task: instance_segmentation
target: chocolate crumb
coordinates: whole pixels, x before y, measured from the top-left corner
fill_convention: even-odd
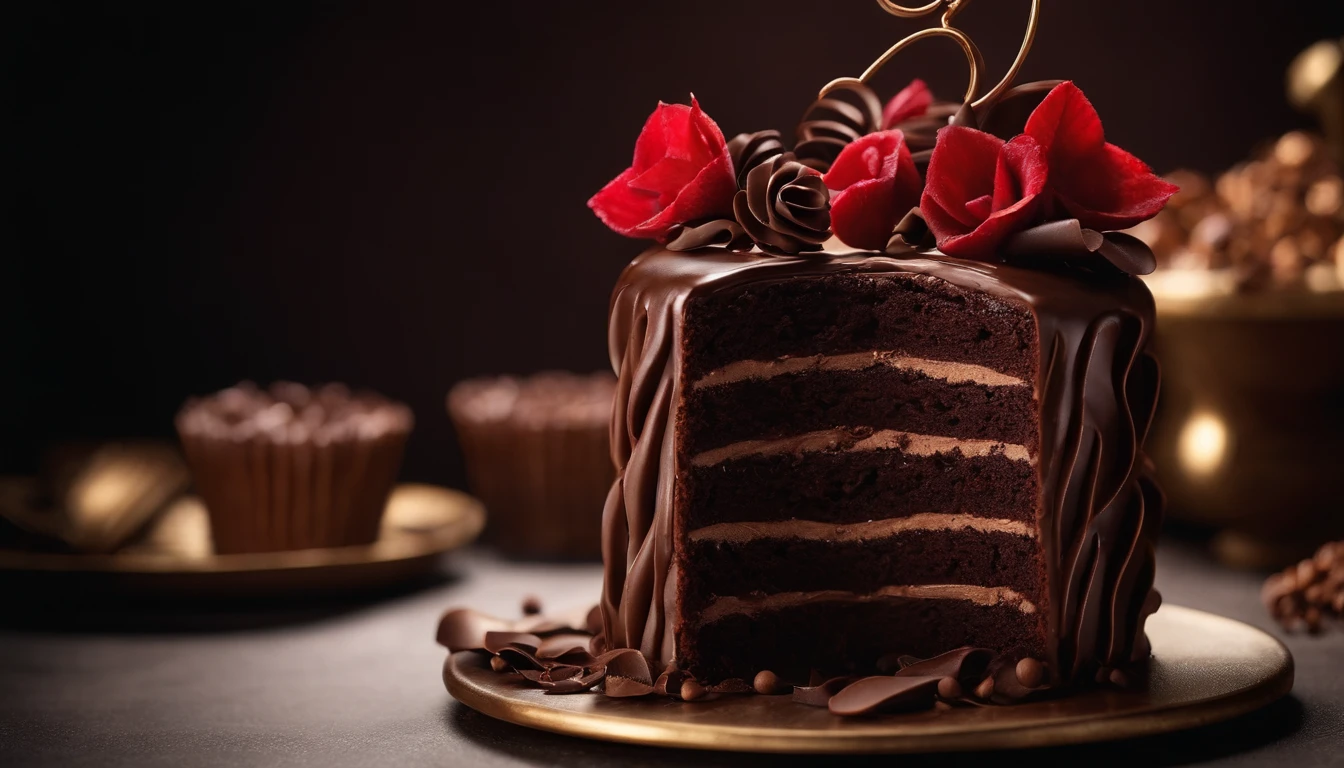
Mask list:
[[[755,677],[753,681],[753,688],[757,693],[765,695],[775,695],[789,692],[790,687],[783,684],[776,674],[769,670],[762,670]]]
[[[937,691],[939,696],[945,699],[956,699],[961,697],[963,693],[962,687],[957,679],[949,676],[943,678],[939,681]]]
[[[533,616],[542,613],[542,604],[540,598],[535,595],[528,595],[523,599],[521,608],[524,616]]]
[[[992,677],[987,677],[977,686],[974,692],[976,697],[987,700],[993,696],[995,685]]]
[[[1027,657],[1020,660],[1016,666],[1015,672],[1020,684],[1027,688],[1037,688],[1044,680],[1044,669],[1042,664],[1035,659]]]
[[[501,673],[509,669],[509,664],[502,658],[498,656],[492,656],[490,660],[490,666],[494,672]]]
[[[706,692],[704,687],[694,680],[688,679],[682,683],[679,693],[681,698],[685,701],[695,701],[705,696]]]

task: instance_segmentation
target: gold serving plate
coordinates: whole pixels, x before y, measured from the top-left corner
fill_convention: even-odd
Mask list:
[[[684,702],[668,698],[610,699],[598,693],[550,695],[512,675],[492,672],[482,654],[464,651],[449,656],[442,671],[447,690],[462,703],[489,716],[527,727],[599,740],[678,748],[783,753],[915,753],[1040,747],[1138,737],[1202,726],[1254,711],[1286,695],[1293,686],[1293,661],[1287,649],[1271,635],[1233,620],[1177,606],[1164,606],[1147,623],[1154,654],[1146,677],[1129,690],[1096,690],[1057,700],[1003,707],[970,707],[863,718],[840,718],[823,709],[796,704],[787,696],[732,695],[701,702]]]
[[[1226,562],[1254,567],[1277,567],[1310,554],[1324,541],[1344,538],[1344,359],[1344,291],[1312,292],[1272,291],[1242,295],[1214,290],[1175,291],[1160,283],[1154,285],[1158,311],[1156,346],[1164,377],[1158,415],[1148,444],[1173,518],[1220,528],[1214,549]]]
[[[271,596],[282,593],[334,592],[383,587],[425,574],[433,568],[441,554],[474,541],[485,524],[484,505],[466,493],[430,485],[404,484],[396,487],[388,500],[379,539],[370,545],[278,552],[218,555],[212,552],[206,508],[196,496],[182,497],[162,513],[142,538],[112,554],[71,553],[0,549],[0,571],[56,573],[93,577],[88,582],[98,588],[148,594],[235,596]],[[23,478],[0,478],[0,499],[22,498]]]

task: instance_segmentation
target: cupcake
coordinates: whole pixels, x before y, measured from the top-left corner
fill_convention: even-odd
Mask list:
[[[216,554],[294,550],[368,544],[376,541],[385,504],[396,480],[413,417],[408,407],[372,393],[353,393],[338,383],[314,389],[291,383],[277,383],[266,391],[244,382],[209,397],[189,400],[178,413],[176,424],[197,489],[208,509]]]
[[[602,509],[615,475],[610,455],[608,428],[616,383],[610,374],[582,375],[548,371],[528,378],[506,377],[469,380],[455,386],[446,401],[460,437],[472,491],[484,501],[490,514],[489,537],[501,551],[522,557],[599,558]]]

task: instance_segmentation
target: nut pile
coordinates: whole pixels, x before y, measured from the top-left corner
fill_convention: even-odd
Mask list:
[[[1313,635],[1321,631],[1327,618],[1344,618],[1344,541],[1326,543],[1312,557],[1269,577],[1262,588],[1262,600],[1273,617],[1289,630],[1304,628]]]
[[[1316,291],[1344,288],[1344,178],[1321,137],[1302,132],[1290,132],[1251,159],[1227,171],[1214,182],[1194,171],[1176,171],[1166,178],[1182,188],[1161,214],[1130,231],[1153,248],[1162,269],[1230,270],[1240,291],[1274,288],[1309,288]]]

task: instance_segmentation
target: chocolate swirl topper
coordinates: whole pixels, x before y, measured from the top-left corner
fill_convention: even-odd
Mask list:
[[[901,18],[920,18],[943,10],[939,26],[928,28],[910,35],[894,44],[867,68],[858,78],[844,77],[833,80],[820,90],[819,99],[838,89],[853,89],[857,86],[866,86],[868,82],[885,64],[910,45],[927,38],[944,37],[956,42],[966,55],[970,69],[968,85],[964,100],[975,108],[993,102],[1011,85],[1033,45],[1039,18],[1040,0],[1033,0],[1023,43],[1014,61],[1001,81],[982,96],[977,97],[984,68],[983,58],[979,50],[966,34],[952,25],[954,17],[969,4],[970,0],[934,0],[916,8],[907,7],[888,0],[876,0],[884,11]]]

